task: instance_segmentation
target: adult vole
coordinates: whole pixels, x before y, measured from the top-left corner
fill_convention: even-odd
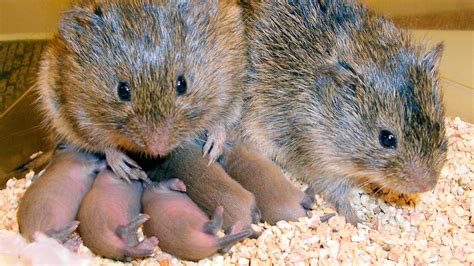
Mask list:
[[[336,0],[266,0],[247,2],[247,36],[249,43],[248,97],[245,104],[241,129],[244,139],[274,159],[294,176],[310,183],[310,191],[323,194],[352,223],[357,222],[357,216],[350,204],[349,196],[354,186],[362,186],[369,181],[405,194],[428,191],[434,187],[446,155],[446,141],[444,135],[443,107],[439,81],[438,67],[443,45],[438,45],[426,53],[423,45],[415,44],[408,33],[395,27],[390,20],[376,15],[361,5],[352,1]]]
[[[109,165],[119,177],[127,179],[146,178],[145,174],[135,162],[125,155],[124,151],[140,152],[150,156],[164,156],[187,139],[192,139],[208,131],[208,140],[204,150],[212,160],[218,156],[225,141],[226,131],[238,120],[241,104],[241,79],[244,72],[245,52],[243,28],[239,7],[235,1],[138,0],[134,1],[106,0],[79,1],[62,16],[58,34],[50,44],[42,57],[38,86],[41,105],[45,115],[45,124],[51,128],[57,139],[73,144],[85,150],[104,153]]]

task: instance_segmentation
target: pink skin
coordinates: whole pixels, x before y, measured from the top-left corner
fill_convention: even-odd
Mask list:
[[[253,231],[249,229],[242,230],[242,226],[239,223],[232,227],[229,235],[220,238],[215,235],[222,228],[223,212],[222,206],[217,208],[211,220],[210,221],[207,215],[185,194],[186,186],[180,179],[172,179],[170,180],[151,184],[145,191],[142,198],[143,210],[152,218],[144,224],[144,231],[146,235],[159,237],[160,241],[159,245],[162,250],[183,259],[196,261],[207,257],[219,252],[228,250],[233,244],[252,235]]]
[[[17,215],[21,234],[31,242],[35,232],[41,232],[51,237],[55,238],[62,243],[68,241],[70,235],[77,227],[79,223],[75,220],[81,202],[86,194],[90,189],[94,179],[98,172],[105,168],[105,161],[97,158],[95,156],[76,151],[70,146],[63,146],[56,150],[51,160],[44,173],[34,181],[30,188],[25,193],[20,203]],[[68,244],[73,248],[80,242],[75,238],[69,240]]]
[[[140,214],[141,207],[140,200],[143,190],[142,183],[138,181],[134,181],[128,182],[118,178],[111,170],[104,170],[97,177],[90,191],[84,199],[79,210],[78,217],[80,222],[79,231],[85,245],[98,255],[113,259],[121,259],[147,256],[152,255],[158,242],[155,236],[139,242],[137,236],[137,230],[139,226],[148,220],[149,216],[145,214]]]

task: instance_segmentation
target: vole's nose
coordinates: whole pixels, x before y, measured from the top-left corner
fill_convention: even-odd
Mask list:
[[[148,153],[153,156],[156,157],[161,157],[165,156],[170,152],[169,145],[169,139],[166,135],[164,136],[160,136],[160,140],[156,141],[154,141],[151,143],[146,143]]]
[[[407,177],[411,181],[410,183],[415,186],[410,188],[413,192],[425,192],[430,190],[434,188],[437,182],[438,174],[435,170],[426,167],[422,167],[418,166],[413,163],[409,163],[405,169],[405,173]]]
[[[416,188],[414,189],[418,192],[426,192],[434,188],[436,184],[436,179],[433,179],[429,178],[427,179],[419,179],[415,181]]]
[[[168,118],[165,122],[156,127],[152,127],[148,129],[145,133],[143,137],[147,153],[155,157],[162,157],[167,155],[171,150],[171,140],[172,142],[171,134],[172,122]]]

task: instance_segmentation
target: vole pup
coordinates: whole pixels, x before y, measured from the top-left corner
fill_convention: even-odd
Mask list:
[[[146,188],[142,198],[142,202],[145,213],[151,217],[144,225],[144,233],[148,236],[157,236],[160,240],[159,247],[164,251],[183,259],[196,261],[230,248],[233,244],[250,236],[254,232],[250,229],[242,230],[239,225],[235,225],[232,234],[219,238],[216,234],[221,228],[223,223],[223,207],[218,207],[215,211],[210,221],[207,215],[185,194],[186,186],[180,179],[172,179],[158,183],[153,183]]]
[[[20,233],[31,242],[35,232],[41,232],[62,242],[67,240],[71,233],[75,231],[78,225],[76,217],[80,204],[86,194],[90,189],[95,177],[106,165],[105,160],[101,159],[94,155],[76,151],[71,147],[67,145],[59,145],[42,175],[38,177],[26,191],[20,202],[17,215]]]
[[[426,53],[423,45],[415,44],[407,32],[396,28],[390,20],[376,15],[361,5],[351,0],[261,0],[247,12],[247,34],[249,44],[248,97],[244,109],[242,127],[244,139],[280,164],[294,176],[310,183],[310,191],[323,194],[350,222],[355,223],[358,219],[350,203],[349,197],[354,186],[363,186],[369,181],[402,193],[414,193],[428,191],[434,187],[446,156],[446,140],[444,134],[443,109],[438,70],[443,47],[441,43]]]
[[[307,216],[307,210],[312,208],[314,201],[314,197],[307,195],[288,180],[278,166],[268,159],[264,157],[259,153],[239,143],[235,148],[230,150],[224,157],[223,164],[224,171],[229,175],[246,189],[254,194],[263,219],[271,224],[276,224],[279,220],[296,221],[299,217]]]
[[[227,229],[240,221],[246,228],[252,223],[260,221],[261,217],[253,194],[246,190],[226,173],[219,164],[215,163],[208,166],[207,160],[202,157],[200,147],[192,143],[188,143],[172,152],[167,160],[159,167],[149,172],[148,174],[152,180],[159,181],[176,178],[181,179],[187,186],[187,195],[210,216],[218,206],[223,206],[224,210],[224,228]]]
[[[85,245],[98,255],[113,259],[120,259],[149,256],[153,253],[154,249],[158,243],[157,237],[152,237],[139,242],[137,236],[137,231],[138,227],[149,219],[149,216],[145,214],[140,214],[141,208],[141,198],[143,190],[143,186],[141,182],[137,181],[127,182],[116,177],[112,171],[108,170],[104,170],[97,177],[93,184],[92,188],[83,201],[80,207],[78,215],[79,225],[79,232]]]
[[[42,58],[38,86],[41,105],[45,115],[45,122],[58,138],[86,150],[104,153],[109,165],[118,176],[125,179],[146,179],[146,175],[132,159],[125,155],[124,151],[133,151],[152,156],[163,156],[188,139],[192,139],[208,131],[207,144],[204,151],[212,160],[218,156],[224,143],[227,129],[232,128],[239,117],[242,98],[242,79],[246,62],[243,29],[239,5],[235,1],[139,0],[90,0],[78,2],[68,11],[63,14],[60,22],[59,33],[49,45]]]

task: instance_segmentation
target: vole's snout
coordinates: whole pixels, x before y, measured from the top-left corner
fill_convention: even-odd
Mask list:
[[[412,181],[407,185],[407,191],[413,193],[417,193],[426,192],[434,188],[437,182],[438,173],[432,169],[425,167],[421,167],[411,163],[405,167],[404,172],[408,180]]]
[[[165,126],[160,126],[154,127],[146,131],[143,135],[145,145],[145,149],[147,153],[154,157],[163,157],[167,155],[172,149],[171,122],[167,122]]]
[[[167,155],[170,151],[169,138],[169,134],[164,133],[166,134],[157,134],[157,136],[153,138],[146,141],[145,140],[146,151],[151,155],[154,157],[163,157]]]

